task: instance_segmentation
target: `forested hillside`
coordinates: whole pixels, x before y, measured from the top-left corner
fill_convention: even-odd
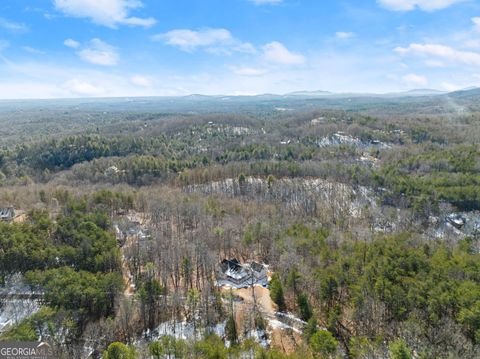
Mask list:
[[[310,98],[296,95],[218,98],[193,97],[160,99],[21,102],[0,102],[0,208],[15,211],[0,222],[0,340],[39,340],[51,342],[60,358],[480,358],[480,131],[477,90],[446,94],[398,98],[370,96]]]

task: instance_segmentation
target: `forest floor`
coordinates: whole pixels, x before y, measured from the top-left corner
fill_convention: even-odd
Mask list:
[[[15,217],[13,218],[13,222],[16,223],[22,223],[26,221],[28,217],[26,213],[23,211],[17,210],[16,213]]]
[[[136,287],[133,277],[129,268],[127,259],[125,257],[125,252],[136,244],[138,240],[139,232],[134,232],[136,233],[130,234],[124,233],[125,243],[121,246],[122,258],[122,274],[126,285],[124,293],[125,296],[130,296],[135,293]],[[147,227],[147,222],[143,213],[139,212],[135,212],[131,211],[126,217],[132,224],[132,227],[135,228],[134,224],[138,224],[140,228]],[[117,234],[117,239],[121,240],[121,238]]]

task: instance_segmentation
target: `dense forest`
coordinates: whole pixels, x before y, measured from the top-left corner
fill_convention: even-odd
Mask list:
[[[420,358],[479,358],[480,350],[480,133],[477,90],[445,95],[405,98],[339,98],[324,100],[316,98],[237,97],[225,102],[215,98],[147,99],[143,102],[118,103],[114,100],[0,103],[0,122],[3,126],[0,144],[0,209],[12,209],[14,213],[0,221],[0,340],[49,341],[60,358]],[[221,269],[225,259],[237,271],[265,270],[267,282],[235,284],[235,274]],[[459,112],[448,107],[453,101],[465,110]]]

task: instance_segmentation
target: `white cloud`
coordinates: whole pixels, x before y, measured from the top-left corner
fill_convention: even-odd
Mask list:
[[[119,56],[115,48],[107,43],[97,38],[90,41],[87,47],[84,48],[77,52],[81,59],[92,64],[100,65],[105,66],[113,66],[117,64],[119,60]]]
[[[402,77],[402,81],[409,86],[425,86],[429,83],[426,77],[421,75],[413,74],[408,74]]]
[[[429,59],[425,60],[425,65],[429,67],[436,68],[442,68],[446,66],[444,62],[437,60],[432,59]]]
[[[87,96],[98,96],[104,93],[104,89],[101,87],[86,81],[74,78],[68,81],[63,85],[64,89],[74,95]]]
[[[250,0],[249,1],[254,3],[256,5],[275,4],[278,4],[282,2],[284,0]]]
[[[67,39],[64,41],[64,45],[68,47],[73,48],[75,49],[80,47],[80,43],[72,39]]]
[[[0,59],[0,99],[31,98],[62,98],[107,96],[116,97],[135,96],[182,95],[191,93],[187,90],[179,91],[179,84],[169,78],[169,74],[160,72],[154,74],[155,78],[161,78],[167,80],[162,84],[152,81],[152,86],[148,87],[135,85],[131,82],[134,73],[127,75],[111,70],[107,67],[75,67],[70,64],[66,65],[59,63],[39,62],[32,58],[27,61],[12,61],[1,54]]]
[[[462,43],[463,47],[468,48],[476,49],[480,48],[480,39],[467,39],[462,41],[464,42]]]
[[[462,63],[468,65],[476,66],[480,66],[480,54],[475,52],[458,50],[448,46],[435,44],[418,44],[414,43],[405,48],[401,47],[398,47],[394,50],[401,55],[405,55],[409,54],[426,57],[432,56],[434,57],[452,62]]]
[[[239,52],[250,54],[253,54],[257,52],[256,48],[250,43],[248,42],[244,43],[239,43],[235,45],[232,46],[232,50]]]
[[[10,43],[8,41],[0,39],[0,52],[4,50],[10,46]]]
[[[232,67],[232,71],[237,75],[242,76],[261,76],[267,73],[268,72],[267,70],[262,68],[248,67]]]
[[[129,14],[131,10],[137,9],[143,6],[142,2],[138,0],[53,0],[55,8],[67,16],[82,18],[90,18],[94,23],[112,28],[115,28],[119,25],[127,25],[148,27],[153,26],[157,21],[151,17],[146,18],[130,17]]]
[[[122,24],[134,26],[150,27],[156,24],[157,21],[152,17],[146,18],[130,17],[128,18],[123,19]]]
[[[184,51],[190,52],[202,47],[211,47],[213,46],[229,44],[233,42],[233,38],[230,32],[225,29],[205,29],[197,31],[186,29],[176,29],[162,34],[154,35],[152,39],[155,41],[164,41],[166,44],[177,47]]]
[[[153,83],[153,81],[148,77],[141,75],[135,75],[130,77],[130,82],[136,86],[143,87],[151,87]]]
[[[478,74],[469,74],[468,78],[454,79],[450,79],[453,81],[442,81],[440,84],[440,88],[447,91],[451,92],[473,87],[480,88],[480,75]]]
[[[28,31],[29,30],[28,26],[22,23],[15,22],[4,18],[0,17],[0,28],[4,28],[3,29],[13,33],[23,33]]]
[[[116,67],[92,66],[80,61],[73,65],[70,61],[64,63],[48,56],[44,58],[37,56],[14,58],[8,63],[2,62],[10,56],[7,50],[0,57],[0,98],[115,96],[136,96],[181,95],[193,93],[234,95],[233,94],[283,93],[300,90],[329,90],[335,92],[396,92],[413,88],[425,88],[424,80],[428,80],[426,87],[442,89],[442,83],[454,83],[462,88],[480,83],[473,75],[480,72],[480,67],[464,66],[460,63],[453,67],[450,60],[428,55],[415,56],[408,52],[403,60],[416,60],[407,62],[408,68],[399,67],[400,55],[391,53],[383,54],[384,48],[376,48],[376,52],[348,48],[311,51],[305,53],[289,44],[285,43],[288,50],[301,53],[307,58],[304,66],[281,66],[276,63],[268,62],[263,57],[264,49],[258,45],[257,54],[253,56],[233,56],[227,59],[214,59],[205,66],[192,66],[186,71],[158,66],[148,68],[130,66],[122,60],[122,71],[118,71]],[[440,61],[451,67],[444,69],[432,69],[425,67],[425,62],[430,59]],[[69,50],[74,54],[89,45],[88,42],[75,49]],[[412,74],[419,77],[406,77]]]
[[[474,30],[480,32],[480,17],[474,17],[471,19],[474,25]]]
[[[27,52],[33,55],[41,55],[45,54],[45,52],[41,50],[28,46],[22,46],[22,49]]]
[[[356,34],[352,32],[336,32],[335,35],[336,38],[341,40],[345,40],[350,39],[356,36]]]
[[[58,17],[56,14],[52,14],[47,12],[43,14],[44,18],[48,20],[52,20]]]
[[[276,41],[267,44],[262,47],[263,53],[263,58],[268,62],[273,64],[284,65],[303,65],[306,61],[304,56],[298,53],[291,52],[281,43]]]
[[[376,0],[380,5],[390,10],[397,11],[410,11],[414,10],[418,8],[424,11],[433,11],[443,9],[462,2],[467,0]]]
[[[183,29],[175,29],[162,34],[157,34],[152,37],[152,41],[163,41],[168,45],[176,47],[185,52],[193,52],[198,49],[203,49],[208,52],[215,54],[231,55],[234,52],[253,54],[257,51],[251,43],[246,42],[242,42],[234,37],[228,30],[221,28],[207,28],[199,30]]]
[[[462,86],[448,82],[442,82],[441,85],[442,89],[447,91],[450,92],[456,91],[461,89],[462,87]]]

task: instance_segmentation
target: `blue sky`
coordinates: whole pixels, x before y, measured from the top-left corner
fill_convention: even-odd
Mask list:
[[[301,90],[326,90],[336,92],[391,92],[419,88],[451,90],[480,85],[480,1],[465,0],[175,0],[4,0],[0,2],[0,98],[45,98],[107,96],[147,96],[154,95],[283,93]]]

